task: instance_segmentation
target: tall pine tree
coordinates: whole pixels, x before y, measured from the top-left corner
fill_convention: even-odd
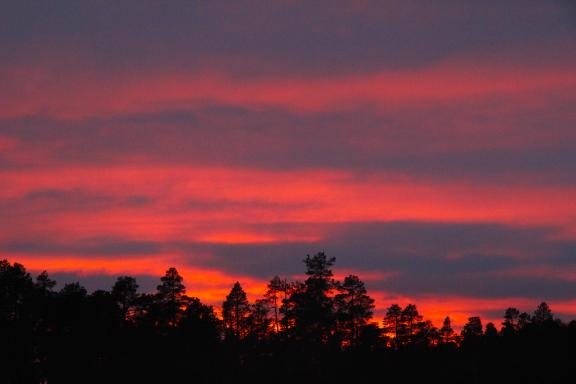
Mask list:
[[[344,339],[354,346],[359,338],[360,330],[372,317],[374,306],[374,301],[371,297],[367,295],[367,291],[363,282],[356,275],[350,275],[344,278],[344,282],[338,285],[338,289],[339,293],[335,296],[336,316],[341,328],[344,332]]]
[[[224,324],[228,336],[232,336],[238,339],[245,337],[249,330],[249,320],[251,312],[251,308],[246,295],[239,282],[236,282],[227,296],[222,306],[222,312]]]
[[[314,342],[327,342],[334,331],[336,322],[332,292],[336,285],[332,278],[333,274],[331,268],[335,261],[335,257],[327,257],[323,251],[312,256],[308,255],[304,261],[307,268],[306,272],[307,278],[303,284],[291,294],[284,307],[285,318],[286,323],[292,324],[291,332],[299,339]]]
[[[183,283],[183,278],[174,267],[170,267],[161,279],[161,284],[157,286],[157,292],[156,296],[160,311],[161,316],[160,321],[164,324],[170,326],[176,326],[179,316],[183,312],[187,299],[186,294],[186,289]]]

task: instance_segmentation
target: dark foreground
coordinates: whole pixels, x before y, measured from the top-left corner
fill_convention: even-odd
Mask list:
[[[543,302],[531,315],[508,307],[498,330],[492,322],[482,326],[480,318],[472,316],[459,335],[453,331],[448,316],[441,328],[436,328],[419,314],[415,305],[388,307],[385,319],[372,319],[373,302],[357,276],[347,276],[343,282],[333,281],[330,268],[335,260],[320,253],[305,259],[307,278],[304,282],[290,282],[277,278],[272,279],[263,299],[250,304],[239,283],[235,284],[218,312],[195,297],[186,296],[182,278],[174,268],[169,268],[154,294],[140,294],[135,279],[127,276],[120,277],[111,291],[97,291],[90,294],[78,283],[67,284],[59,291],[54,291],[55,283],[44,272],[34,280],[20,264],[0,260],[0,384],[33,383],[307,383],[358,383],[362,382],[407,383],[435,382],[446,383],[575,383],[576,343],[576,321],[566,323],[554,318],[549,307]]]

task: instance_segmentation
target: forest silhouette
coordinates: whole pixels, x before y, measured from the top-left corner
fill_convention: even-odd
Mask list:
[[[98,290],[90,294],[79,282],[67,283],[59,291],[46,271],[33,278],[23,265],[0,260],[0,383],[183,383],[339,383],[367,381],[409,383],[432,381],[447,383],[492,383],[571,382],[573,361],[576,354],[576,321],[564,322],[554,317],[548,305],[543,302],[530,314],[514,308],[504,309],[501,324],[483,323],[480,317],[470,317],[459,333],[454,331],[449,316],[439,328],[423,317],[415,304],[388,306],[383,318],[374,318],[374,303],[360,278],[352,274],[341,281],[335,280],[332,271],[335,259],[321,252],[305,258],[306,277],[304,281],[290,281],[276,276],[271,279],[262,298],[250,303],[239,281],[234,283],[219,309],[203,304],[199,298],[188,295],[182,276],[171,266],[161,278],[155,293],[140,293],[135,277],[119,276],[110,291]]]

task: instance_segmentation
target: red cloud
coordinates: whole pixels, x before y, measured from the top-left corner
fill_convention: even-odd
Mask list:
[[[460,101],[464,99],[477,100],[489,97],[508,95],[523,95],[528,102],[544,92],[569,92],[573,97],[576,78],[571,66],[533,68],[507,64],[494,65],[488,62],[468,63],[457,60],[426,69],[386,71],[359,75],[340,75],[318,78],[289,75],[276,77],[257,78],[248,80],[208,70],[192,72],[161,72],[137,74],[72,73],[61,76],[56,69],[37,67],[0,70],[0,77],[9,79],[21,92],[5,96],[5,101],[0,107],[0,116],[10,117],[42,113],[63,118],[80,118],[90,116],[106,116],[125,113],[148,112],[179,108],[194,108],[208,104],[239,106],[251,109],[280,108],[301,112],[355,109],[368,105],[384,110],[403,108],[407,105]]]

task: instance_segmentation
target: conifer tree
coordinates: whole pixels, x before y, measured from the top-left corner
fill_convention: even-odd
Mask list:
[[[450,317],[447,316],[444,320],[443,325],[440,329],[439,331],[439,335],[440,341],[442,344],[447,344],[453,342],[454,342],[454,331],[451,325],[451,321]]]
[[[469,318],[467,323],[464,326],[461,333],[464,342],[474,342],[483,335],[483,328],[482,323],[480,317],[475,316]]]
[[[394,346],[397,348],[399,345],[399,340],[401,329],[401,324],[402,308],[397,304],[393,304],[386,310],[386,314],[383,320],[383,332],[387,334],[391,334],[393,339]]]
[[[553,316],[552,312],[550,308],[546,302],[541,302],[538,306],[534,312],[534,313],[532,317],[532,322],[535,324],[543,324],[547,322],[549,322],[553,320]]]
[[[411,344],[413,341],[416,334],[419,330],[420,325],[421,327],[422,318],[417,309],[416,305],[412,304],[408,304],[402,311],[401,316],[400,336],[400,340],[401,344]]]
[[[493,322],[488,322],[485,327],[484,336],[485,337],[487,341],[492,342],[497,339],[498,335],[498,332]]]
[[[326,342],[333,333],[336,322],[336,317],[334,311],[334,301],[332,294],[335,284],[331,268],[335,261],[335,257],[327,257],[323,251],[312,256],[308,255],[304,261],[307,268],[306,272],[307,278],[303,284],[293,291],[284,306],[285,322],[292,325],[291,331],[299,338],[317,342]]]
[[[367,291],[363,282],[356,275],[350,275],[344,278],[344,282],[338,285],[338,289],[339,293],[335,296],[336,313],[339,322],[346,333],[345,337],[350,343],[354,345],[358,339],[360,330],[372,317],[372,311],[374,307],[374,301],[371,297],[367,295]]]
[[[186,289],[183,283],[183,278],[174,267],[170,267],[161,279],[161,284],[157,286],[157,292],[156,296],[158,305],[160,306],[161,322],[169,326],[175,326],[179,316],[183,310],[187,300],[186,294]]]
[[[279,313],[282,300],[282,292],[285,299],[288,284],[286,280],[282,279],[278,276],[274,276],[270,281],[267,286],[267,290],[265,294],[265,298],[269,301],[272,308],[273,314],[273,326],[274,332],[278,333],[280,329],[280,322]]]
[[[137,295],[138,285],[135,278],[128,276],[121,276],[117,278],[111,292],[112,296],[116,301],[119,305],[121,311],[122,319],[125,320],[130,309],[133,305],[136,299]]]
[[[222,310],[224,325],[228,334],[238,339],[243,338],[248,333],[248,320],[251,313],[251,309],[245,292],[242,288],[239,282],[236,282],[223,303]]]
[[[43,292],[47,293],[52,291],[56,284],[56,281],[53,280],[49,278],[47,271],[44,270],[44,271],[39,274],[36,278],[35,286],[42,292]]]
[[[506,309],[504,316],[504,320],[502,323],[502,331],[501,331],[504,336],[510,336],[516,333],[519,329],[519,323],[520,311],[516,308],[510,307]]]

